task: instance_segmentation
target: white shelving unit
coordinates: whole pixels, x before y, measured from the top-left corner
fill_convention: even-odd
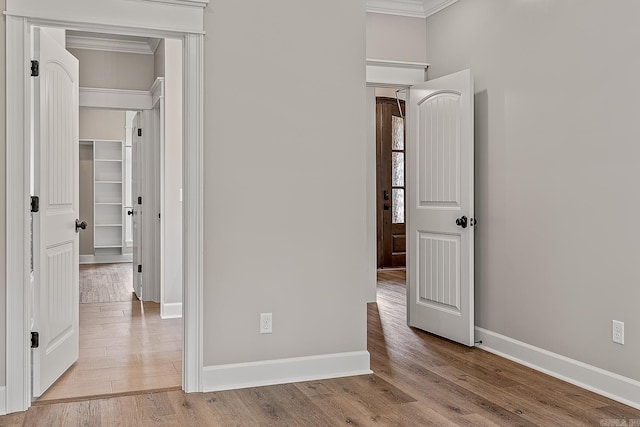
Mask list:
[[[124,175],[123,142],[115,140],[93,140],[94,164],[94,248],[96,260],[122,255],[124,244],[124,188],[123,179]]]

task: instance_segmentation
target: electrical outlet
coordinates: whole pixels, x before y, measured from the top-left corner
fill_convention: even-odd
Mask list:
[[[272,313],[261,313],[260,316],[260,332],[261,334],[265,334],[272,333]]]
[[[614,343],[618,343],[619,344],[624,345],[624,322],[613,320],[612,323],[612,339]]]

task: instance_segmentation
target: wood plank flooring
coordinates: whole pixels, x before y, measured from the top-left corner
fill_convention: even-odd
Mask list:
[[[133,276],[132,263],[114,263],[112,264],[86,264],[80,265],[79,279],[80,285],[80,303],[92,303],[109,302],[130,301],[136,297],[133,294]]]
[[[48,390],[37,400],[36,404],[78,398],[85,398],[125,393],[181,388],[181,366],[182,326],[181,319],[160,319],[159,304],[150,302],[141,303],[137,300],[126,302],[80,304],[80,356],[78,361]]]
[[[185,394],[179,391],[140,394],[102,399],[34,406],[26,412],[0,417],[0,425],[47,426],[79,425],[94,426],[228,426],[323,426],[338,425],[367,426],[377,425],[436,426],[537,426],[634,425],[640,423],[640,411],[563,382],[478,349],[470,349],[407,327],[405,323],[404,272],[379,272],[378,303],[368,306],[368,345],[371,355],[372,375],[209,393]]]

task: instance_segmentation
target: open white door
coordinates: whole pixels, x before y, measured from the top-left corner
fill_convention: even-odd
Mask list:
[[[133,216],[132,220],[133,236],[133,283],[134,291],[138,299],[142,300],[143,297],[142,292],[143,287],[142,274],[142,246],[143,242],[142,225],[143,220],[141,199],[142,195],[142,151],[141,144],[142,136],[138,133],[141,128],[141,115],[138,111],[133,119],[132,134],[132,180]]]
[[[40,201],[39,213],[34,214],[34,271],[35,275],[33,327],[39,334],[39,347],[33,350],[33,396],[40,396],[77,360],[79,352],[79,246],[77,219],[79,202],[78,193],[79,144],[78,133],[79,105],[78,60],[65,50],[64,45],[55,40],[54,33],[60,40],[60,30],[36,29],[34,55],[39,61],[39,76],[33,78],[34,123],[34,190]]]
[[[407,164],[408,180],[407,209],[408,213],[407,236],[409,242],[407,267],[408,277],[408,321],[409,325],[469,346],[474,346],[474,129],[473,78],[470,69],[412,86],[408,105]]]

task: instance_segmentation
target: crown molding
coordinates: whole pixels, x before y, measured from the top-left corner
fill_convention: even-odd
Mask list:
[[[434,14],[458,1],[459,0],[366,0],[366,12],[404,16],[409,17],[426,18]]]
[[[74,49],[83,49],[103,51],[108,51],[140,54],[148,54],[152,55],[154,51],[148,42],[144,41],[123,40],[117,39],[68,35],[66,41],[66,47]]]
[[[425,3],[425,18],[426,18],[436,13],[457,2],[459,0],[440,0],[430,1],[426,0]]]

